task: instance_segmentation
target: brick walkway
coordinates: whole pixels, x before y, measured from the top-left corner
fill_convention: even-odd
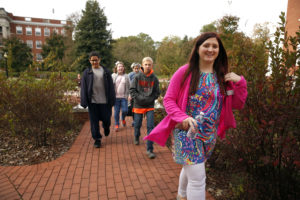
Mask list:
[[[114,132],[112,125],[110,136],[102,140],[102,147],[99,149],[93,148],[93,140],[92,140],[88,122],[86,122],[76,140],[70,150],[61,157],[52,162],[29,166],[4,167],[0,166],[0,200],[22,199],[26,200],[33,199],[51,200],[60,199],[74,199],[126,200],[146,199],[150,200],[176,199],[179,175],[181,166],[174,163],[170,152],[166,147],[154,146],[154,151],[157,156],[154,160],[147,159],[146,150],[146,145],[143,140],[138,147],[133,144],[133,127],[121,127],[120,132]],[[146,134],[144,119],[142,130],[142,135]],[[212,200],[213,199],[207,192],[207,199]],[[127,118],[127,122],[131,125],[131,119]]]

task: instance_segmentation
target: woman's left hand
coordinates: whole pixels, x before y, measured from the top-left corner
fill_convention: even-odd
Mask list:
[[[229,72],[231,73],[227,73],[224,78],[225,78],[225,81],[230,81],[237,82],[241,80],[241,76],[238,75],[233,72]]]

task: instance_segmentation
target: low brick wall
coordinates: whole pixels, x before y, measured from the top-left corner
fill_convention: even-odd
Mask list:
[[[76,120],[81,123],[83,123],[89,120],[89,117],[88,112],[75,112],[77,111],[73,112],[73,115],[75,119]]]
[[[77,106],[73,107],[73,115],[75,119],[76,120],[80,122],[81,123],[83,123],[89,120],[89,118],[88,109],[86,109],[82,108],[79,104]]]

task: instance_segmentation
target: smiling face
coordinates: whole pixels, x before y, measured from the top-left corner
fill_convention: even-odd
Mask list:
[[[125,71],[124,65],[120,63],[120,64],[117,65],[117,73],[120,74],[124,74],[124,69]]]
[[[96,56],[92,56],[90,59],[90,62],[93,68],[99,68],[100,59]]]
[[[217,57],[219,53],[219,44],[216,38],[210,38],[206,40],[199,46],[199,47],[198,51],[200,59],[200,62],[211,63],[213,63]]]

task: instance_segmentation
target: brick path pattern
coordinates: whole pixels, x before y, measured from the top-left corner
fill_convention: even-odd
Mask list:
[[[80,133],[69,151],[59,158],[51,162],[28,166],[18,166],[8,167],[0,166],[0,200],[7,200],[21,199],[25,200],[38,199],[46,200],[65,199],[118,200],[163,200],[176,199],[179,174],[182,166],[174,163],[170,151],[165,147],[161,147],[155,144],[153,149],[157,157],[151,160],[146,156],[146,142],[141,140],[139,147],[133,144],[133,128],[130,126],[120,128],[116,133],[111,125],[111,135],[102,139],[102,147],[97,149],[92,146],[94,142],[91,136],[89,122],[85,122]],[[146,135],[146,126],[144,119],[141,131],[142,136]],[[131,125],[132,119],[128,118],[126,123]],[[207,199],[212,200],[214,199],[207,193]]]

